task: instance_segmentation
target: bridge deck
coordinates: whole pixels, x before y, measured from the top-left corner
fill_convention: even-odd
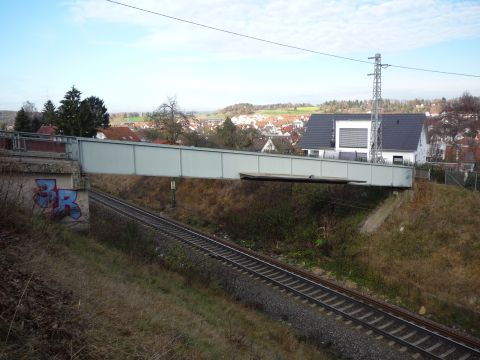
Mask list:
[[[254,178],[258,180],[267,173],[271,179],[293,181],[295,177],[300,181],[325,182],[348,183],[376,186],[399,187],[411,187],[413,171],[412,167],[375,164],[363,162],[344,161],[260,153],[178,146],[78,138],[78,148],[79,158],[83,171],[89,173],[98,173],[177,177],[184,177],[237,180],[241,178]]]

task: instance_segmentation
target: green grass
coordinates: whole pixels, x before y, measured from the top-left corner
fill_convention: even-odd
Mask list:
[[[257,113],[265,115],[299,115],[310,114],[319,111],[319,108],[315,106],[311,106],[313,107],[297,107],[297,109],[296,110],[291,108],[285,109],[272,109],[258,110]]]
[[[148,120],[144,117],[136,116],[138,117],[128,117],[123,119],[123,122],[143,122]]]

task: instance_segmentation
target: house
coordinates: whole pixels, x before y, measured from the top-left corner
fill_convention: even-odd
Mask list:
[[[262,137],[254,139],[250,148],[250,150],[258,152],[263,152],[285,154],[293,154],[294,149],[290,141],[289,137],[283,136],[270,136],[268,137]]]
[[[447,144],[445,151],[445,161],[455,163],[459,163],[468,168],[473,169],[475,165],[480,163],[480,141],[475,138],[468,138],[464,137],[455,144]]]
[[[298,147],[303,150],[306,155],[315,157],[350,160],[370,161],[371,129],[371,114],[312,114],[306,126],[306,132],[299,142]],[[427,117],[422,112],[413,114],[382,114],[382,155],[387,163],[402,164],[425,163],[428,151],[425,121]]]
[[[97,130],[96,138],[99,139],[118,140],[125,141],[140,142],[141,140],[139,136],[134,132],[127,127],[110,127],[106,128],[102,128]]]
[[[293,128],[300,129],[298,128],[303,128],[304,126],[304,124],[302,120],[298,119],[294,120],[292,124],[293,124]]]
[[[55,135],[57,129],[55,126],[51,125],[42,125],[37,131],[38,134],[47,135],[51,136]]]

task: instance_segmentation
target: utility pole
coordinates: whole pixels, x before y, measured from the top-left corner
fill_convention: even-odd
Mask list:
[[[175,178],[172,178],[171,181],[171,207],[172,209],[176,207],[176,185]]]
[[[374,69],[374,74],[367,74],[374,77],[373,84],[373,93],[371,117],[370,152],[370,161],[374,163],[383,162],[382,151],[382,121],[381,117],[382,109],[381,82],[381,70],[383,66],[381,62],[381,54],[377,53],[374,57],[368,57],[375,60]]]

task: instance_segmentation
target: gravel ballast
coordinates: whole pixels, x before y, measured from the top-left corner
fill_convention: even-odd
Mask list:
[[[333,353],[341,358],[348,359],[411,359],[411,353],[401,352],[398,345],[392,345],[384,338],[378,339],[378,335],[353,323],[349,323],[345,319],[318,306],[313,307],[307,302],[246,273],[241,272],[170,237],[143,225],[139,224],[140,236],[145,237],[154,241],[160,261],[180,251],[184,254],[190,272],[216,282],[237,301],[241,302],[267,314],[274,319],[287,323],[296,335],[321,347],[330,349]],[[126,221],[123,216],[91,200],[90,204],[91,218],[91,230],[97,237],[114,239],[119,233],[123,232],[132,220]]]

